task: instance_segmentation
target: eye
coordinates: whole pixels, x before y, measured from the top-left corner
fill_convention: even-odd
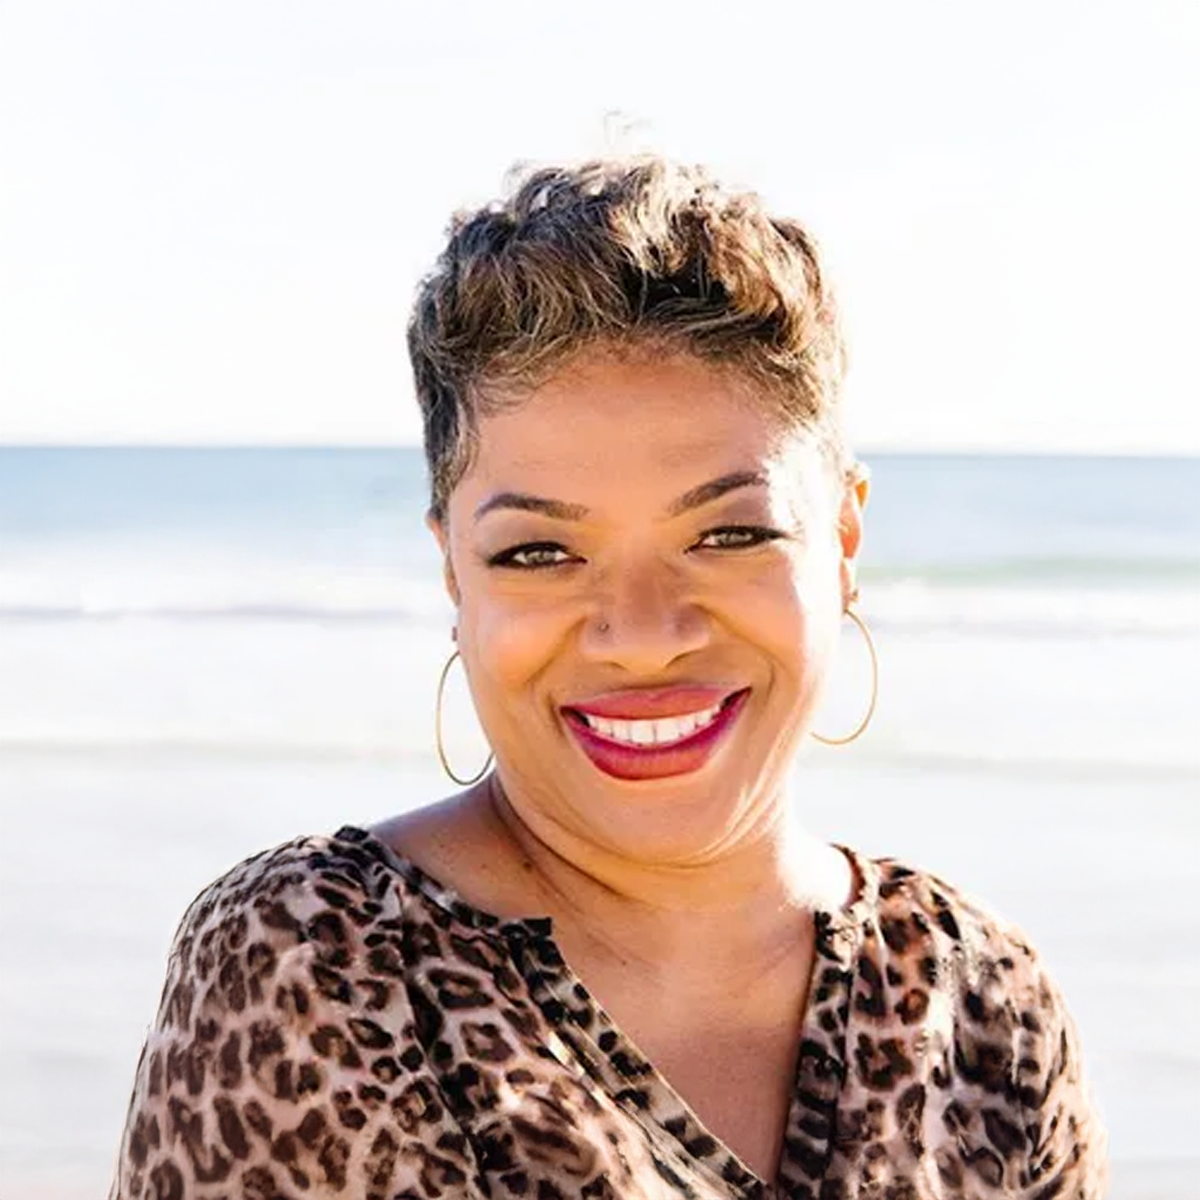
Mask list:
[[[718,550],[751,548],[782,538],[786,535],[781,531],[765,527],[737,525],[719,527],[708,531],[694,544],[693,549],[714,549]]]
[[[535,542],[514,546],[489,557],[487,561],[490,567],[505,567],[523,570],[534,570],[560,566],[577,560],[561,544],[550,542]]]

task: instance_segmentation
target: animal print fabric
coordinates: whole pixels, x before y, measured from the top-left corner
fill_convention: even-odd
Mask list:
[[[160,1008],[139,1063],[110,1200],[301,1200],[430,1200],[449,1198],[768,1200],[924,1200],[930,1198],[1096,1200],[1103,1195],[1103,1136],[1083,1085],[1076,1034],[1058,993],[1023,937],[929,874],[850,853],[864,885],[852,907],[817,917],[817,955],[778,1179],[762,1182],[712,1134],[599,1007],[559,955],[548,920],[501,920],[474,909],[364,831],[348,828],[331,837],[304,837],[246,861],[201,894],[184,917],[173,947]]]

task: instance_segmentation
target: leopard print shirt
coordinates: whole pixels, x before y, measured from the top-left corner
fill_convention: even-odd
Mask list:
[[[248,860],[202,893],[185,916],[174,944],[159,1012],[140,1060],[110,1200],[299,1200],[303,1197],[383,1200],[596,1198],[600,1200],[693,1200],[998,1198],[1097,1200],[1103,1195],[1104,1139],[1082,1081],[1076,1034],[1059,995],[1025,939],[931,875],[851,854],[864,886],[849,909],[817,916],[817,953],[778,1178],[763,1182],[713,1135],[600,1008],[560,956],[547,920],[501,920],[476,910],[364,831],[345,828],[333,837],[305,837]]]

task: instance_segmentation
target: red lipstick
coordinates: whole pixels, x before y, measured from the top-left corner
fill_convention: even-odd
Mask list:
[[[702,685],[678,685],[651,689],[631,689],[606,693],[568,705],[568,709],[603,718],[631,720],[674,717],[706,710],[718,706],[734,694],[734,689]]]
[[[750,689],[733,690],[685,685],[681,687],[609,693],[563,709],[566,725],[589,760],[606,775],[625,780],[650,780],[691,773],[705,766],[723,742],[746,704]],[[709,723],[676,741],[663,744],[637,744],[615,739],[589,725],[584,714],[616,721],[634,721],[680,717],[713,709],[720,709]]]

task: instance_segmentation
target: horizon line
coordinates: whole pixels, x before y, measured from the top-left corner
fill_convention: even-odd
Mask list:
[[[419,441],[278,441],[171,441],[167,440],[91,441],[28,440],[14,441],[0,439],[0,451],[119,451],[176,452],[187,451],[210,452],[379,452],[412,451],[423,454],[423,447]],[[883,457],[928,458],[1068,458],[1140,460],[1192,460],[1200,458],[1200,446],[1187,449],[1141,448],[1127,450],[1105,448],[938,446],[880,446],[862,446],[855,456],[864,459]]]

